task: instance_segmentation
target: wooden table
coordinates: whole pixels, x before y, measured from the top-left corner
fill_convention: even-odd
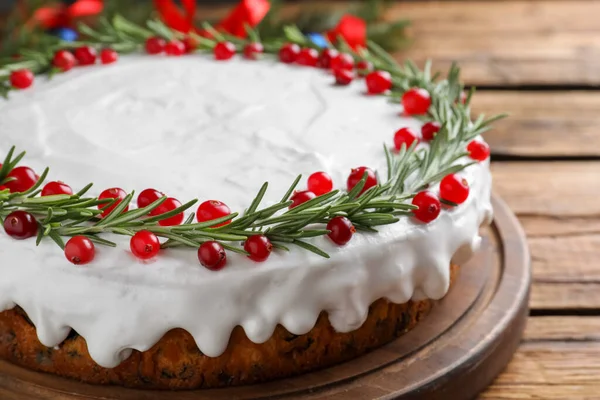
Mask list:
[[[474,111],[489,114],[508,111],[510,118],[497,124],[497,129],[485,135],[493,150],[494,187],[518,216],[527,234],[532,257],[533,279],[530,316],[525,337],[517,354],[506,370],[480,398],[485,399],[567,399],[600,398],[600,91],[600,1],[557,0],[551,1],[461,1],[407,2],[396,5],[388,18],[409,18],[412,22],[411,35],[414,41],[409,50],[397,56],[412,58],[420,64],[429,57],[442,72],[454,59],[461,64],[465,83],[479,87],[473,102]]]

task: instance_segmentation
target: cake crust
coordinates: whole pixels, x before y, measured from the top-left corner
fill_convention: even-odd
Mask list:
[[[270,340],[258,345],[247,338],[242,328],[236,327],[233,332],[226,352],[218,357],[208,357],[199,350],[190,334],[182,329],[171,330],[147,352],[134,351],[132,355],[117,367],[110,369],[100,367],[90,358],[85,339],[74,332],[57,348],[48,348],[39,342],[35,328],[21,309],[17,308],[0,313],[0,357],[31,370],[53,374],[92,384],[115,385],[144,389],[180,390],[225,387],[257,383],[292,376],[337,364],[352,359],[389,342],[412,329],[428,314],[435,302],[431,300],[413,301],[403,304],[395,304],[382,298],[371,305],[366,322],[357,330],[347,333],[337,333],[331,325],[326,314],[322,313],[313,329],[305,335],[293,335],[279,324]],[[451,265],[451,282],[455,280],[458,270],[457,266]]]

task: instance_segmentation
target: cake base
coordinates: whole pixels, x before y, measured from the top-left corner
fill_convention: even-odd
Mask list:
[[[113,387],[92,386],[28,370],[0,360],[0,398],[14,400],[73,400],[81,398],[111,400],[198,400],[263,399],[275,397],[287,399],[410,399],[414,398],[441,399],[470,399],[491,382],[507,363],[518,346],[526,322],[530,275],[528,253],[524,236],[515,218],[505,204],[494,197],[495,222],[488,230],[483,248],[471,262],[461,268],[460,276],[445,299],[433,308],[430,315],[404,336],[357,359],[327,369],[264,384],[223,389],[181,392],[145,391]]]

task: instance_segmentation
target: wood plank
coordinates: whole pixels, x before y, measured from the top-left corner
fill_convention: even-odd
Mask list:
[[[406,18],[412,20],[411,35],[414,44],[397,58],[410,58],[421,64],[428,59],[432,59],[437,70],[447,70],[452,61],[458,61],[462,68],[465,81],[476,85],[538,84],[600,84],[600,76],[597,72],[600,65],[600,28],[595,17],[600,14],[600,3],[582,0],[562,1],[538,1],[512,0],[497,2],[471,2],[467,5],[461,1],[401,2],[386,14],[389,19]]]
[[[600,208],[598,178],[600,174],[600,162],[506,162],[493,164],[494,189],[509,205],[519,218],[526,230],[532,258],[533,280],[531,303],[532,309],[600,309],[600,270],[596,267],[600,255]]]
[[[529,239],[540,237],[556,237],[578,236],[590,234],[600,234],[600,218],[568,218],[537,216],[523,216],[520,220]]]
[[[583,282],[590,283],[600,283],[600,269],[597,264],[600,257],[600,234],[589,235],[537,237],[528,239],[532,260],[533,277],[535,282],[553,283],[568,282],[579,283]]]
[[[572,343],[557,342],[557,343],[543,342],[539,343],[523,343],[512,362],[504,373],[497,379],[496,384],[512,384],[516,383],[527,384],[575,385],[579,384],[594,383],[598,384],[598,378],[600,374],[600,343],[594,342]]]
[[[492,169],[494,180],[494,189],[509,205],[518,216],[543,216],[557,218],[588,217],[600,217],[600,209],[598,177],[600,177],[600,162],[510,162],[508,163],[492,163]]]
[[[491,387],[479,397],[482,399],[588,399],[597,398],[600,372],[600,343],[588,342],[567,343],[557,342],[543,342],[539,343],[523,343],[504,373],[500,375]]]
[[[593,383],[570,385],[561,384],[559,385],[537,384],[522,384],[517,383],[513,384],[494,384],[485,392],[478,399],[495,400],[563,400],[567,399],[572,400],[597,400],[598,383]]]
[[[524,337],[524,341],[600,341],[600,317],[594,316],[547,316],[539,317],[529,317]]]
[[[550,283],[534,282],[532,286],[530,305],[531,309],[563,309],[567,310],[586,309],[591,309],[595,310],[600,309],[600,283]]]
[[[554,316],[550,317],[529,317],[523,343],[504,373],[481,395],[479,399],[580,399],[597,392],[597,382],[592,379],[598,376],[598,362],[600,334],[600,317]]]
[[[555,157],[560,156],[600,156],[600,137],[597,133],[600,125],[600,93],[596,92],[559,91],[543,92],[517,91],[511,92],[480,91],[475,94],[472,103],[475,115],[482,113],[489,115],[507,113],[510,117],[496,123],[493,130],[484,136],[490,145],[494,154],[498,155]]]

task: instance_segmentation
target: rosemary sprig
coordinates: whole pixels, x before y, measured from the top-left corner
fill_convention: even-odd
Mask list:
[[[415,193],[442,179],[447,174],[460,171],[471,164],[464,161],[466,143],[489,129],[492,122],[503,116],[486,119],[482,116],[472,122],[469,107],[470,93],[464,106],[459,100],[463,87],[459,80],[459,69],[454,64],[445,79],[439,80],[437,75],[432,75],[429,62],[422,71],[409,61],[400,65],[377,44],[370,42],[368,48],[355,52],[341,40],[336,44],[340,50],[351,52],[355,58],[369,60],[379,69],[388,71],[393,77],[393,89],[390,94],[390,101],[397,101],[406,90],[412,87],[420,87],[428,90],[432,99],[432,105],[426,118],[440,122],[441,128],[428,148],[404,147],[397,153],[384,148],[387,165],[386,178],[384,182],[360,194],[366,182],[366,174],[351,192],[332,191],[291,209],[289,199],[301,179],[297,177],[278,203],[262,208],[261,203],[268,190],[268,182],[263,185],[245,211],[207,222],[195,223],[191,214],[182,226],[163,227],[158,222],[190,209],[198,200],[192,200],[175,210],[159,216],[149,216],[166,198],[160,199],[144,208],[123,212],[134,196],[133,191],[105,217],[99,209],[115,205],[114,201],[85,196],[92,186],[88,185],[74,195],[36,197],[49,169],[46,169],[35,186],[25,193],[11,193],[7,190],[0,191],[0,220],[16,210],[27,211],[35,216],[40,226],[37,243],[48,237],[61,247],[65,246],[62,237],[85,235],[100,245],[115,246],[115,243],[102,238],[102,234],[132,235],[141,230],[148,230],[165,239],[162,248],[183,247],[198,247],[208,240],[217,240],[228,250],[245,254],[241,243],[252,235],[265,234],[277,249],[286,250],[292,245],[325,257],[329,255],[307,240],[328,234],[325,225],[335,216],[346,216],[360,232],[377,233],[377,227],[394,223],[410,214],[414,207],[409,202]],[[3,81],[13,69],[27,67],[38,73],[49,72],[51,56],[56,49],[84,45],[100,47],[111,47],[120,52],[139,51],[147,38],[154,35],[170,38],[182,36],[156,20],[148,21],[146,28],[133,23],[118,15],[111,20],[103,20],[96,29],[84,26],[80,29],[86,36],[84,40],[76,43],[57,43],[50,45],[43,51],[23,51],[21,60],[10,60],[0,64],[0,94],[3,94]],[[207,23],[203,23],[204,29],[213,33],[213,38],[194,36],[198,43],[198,52],[210,52],[219,40],[231,40],[240,51],[245,43],[260,38],[258,29],[247,28],[249,35],[248,41],[217,32]],[[292,42],[311,47],[312,43],[296,26],[288,26],[283,31],[283,35],[265,40],[263,44],[267,53],[276,53],[283,42]],[[25,153],[16,154],[13,146],[7,154],[0,171],[0,186],[10,181],[9,173],[24,157]],[[217,228],[212,228],[224,222],[230,223]]]

